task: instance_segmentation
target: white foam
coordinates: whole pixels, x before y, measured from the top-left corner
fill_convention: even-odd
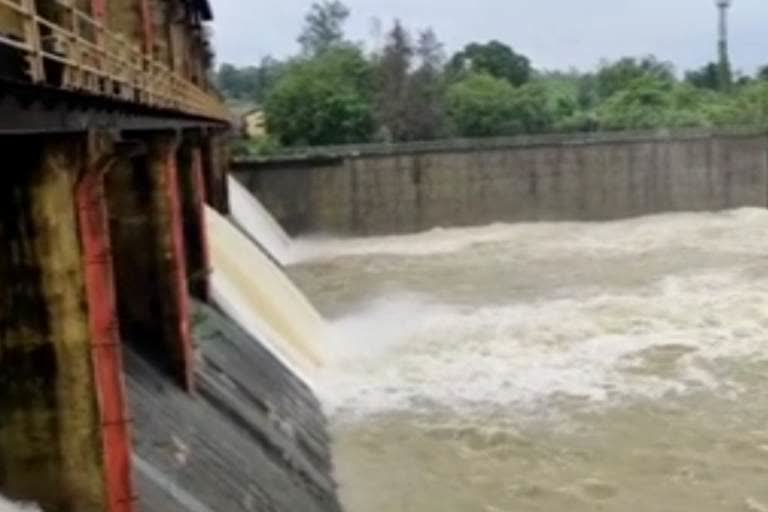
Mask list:
[[[768,237],[762,236],[768,219],[768,210],[760,208],[743,208],[729,211],[706,213],[668,213],[608,222],[550,222],[505,224],[501,223],[469,228],[436,228],[422,233],[364,238],[339,238],[316,236],[298,238],[293,243],[292,256],[295,262],[327,259],[342,256],[385,254],[424,256],[459,252],[472,246],[500,242],[526,242],[519,248],[524,252],[534,243],[533,249],[537,251],[572,251],[578,254],[608,256],[615,254],[632,254],[672,245],[696,248],[701,246],[702,234],[709,234],[708,241],[714,249],[755,253],[768,250]],[[733,226],[739,226],[738,233],[732,233]],[[749,231],[755,236],[744,236]]]
[[[7,499],[0,495],[0,512],[42,512],[42,510],[37,506],[31,503],[23,503],[13,502]]]
[[[310,385],[315,371],[325,364],[324,345],[329,336],[328,326],[302,293],[294,285],[277,265],[227,220],[210,208],[205,209],[213,271],[211,278],[213,299],[224,311]]]
[[[233,177],[229,176],[227,180],[230,210],[230,214],[235,221],[252,239],[257,241],[267,252],[283,265],[291,263],[294,258],[291,239],[273,217],[253,195]]]
[[[344,354],[343,362],[323,374],[321,389],[334,409],[357,415],[399,410],[414,410],[422,403],[459,410],[480,407],[512,407],[518,412],[538,413],[563,398],[594,406],[607,406],[629,399],[656,398],[714,389],[729,392],[738,390],[738,383],[716,371],[722,360],[768,359],[768,282],[746,280],[737,272],[718,272],[692,277],[666,277],[648,286],[611,294],[539,300],[528,304],[452,307],[402,300],[379,301],[334,325],[348,335],[335,349]]]

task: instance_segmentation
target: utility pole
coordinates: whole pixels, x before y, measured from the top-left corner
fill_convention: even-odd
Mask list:
[[[732,79],[728,50],[728,10],[733,0],[716,0],[716,4],[719,10],[719,33],[718,50],[719,54],[718,73],[719,86],[721,91],[726,91],[730,88]]]

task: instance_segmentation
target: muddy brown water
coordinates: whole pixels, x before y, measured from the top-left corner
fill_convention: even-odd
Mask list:
[[[489,226],[368,239],[319,239],[299,241],[304,261],[289,268],[292,277],[331,322],[336,335],[329,350],[332,362],[318,383],[331,415],[335,461],[342,499],[349,512],[686,511],[768,511],[768,210],[743,209],[721,213],[671,214],[606,223],[550,223]]]

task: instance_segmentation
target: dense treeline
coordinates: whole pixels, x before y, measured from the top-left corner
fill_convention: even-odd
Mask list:
[[[325,0],[312,6],[299,39],[301,54],[282,63],[267,57],[258,66],[239,68],[224,63],[216,75],[221,90],[230,98],[258,103],[265,111],[271,139],[265,147],[277,145],[306,145],[426,140],[448,137],[500,136],[554,132],[747,125],[768,127],[768,66],[752,77],[740,76],[723,83],[715,62],[686,73],[683,81],[677,78],[672,65],[650,56],[602,63],[594,73],[537,71],[528,58],[501,42],[471,43],[449,58],[432,29],[413,33],[396,20],[377,49],[369,53],[344,37],[343,25],[351,12],[337,0]]]

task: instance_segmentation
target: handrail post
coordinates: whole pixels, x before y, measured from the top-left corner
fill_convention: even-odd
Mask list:
[[[27,58],[29,65],[29,73],[31,80],[35,83],[44,82],[46,78],[43,62],[41,37],[38,22],[35,0],[22,0],[22,8],[24,12],[24,36],[31,49]]]

